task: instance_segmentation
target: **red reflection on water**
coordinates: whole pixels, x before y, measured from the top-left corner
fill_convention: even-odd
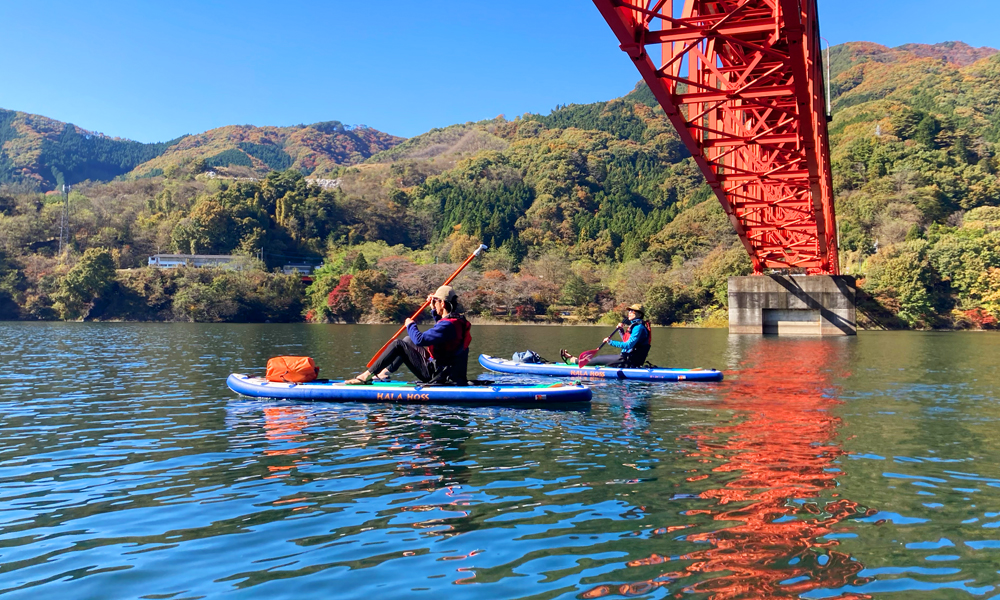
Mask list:
[[[858,581],[857,575],[864,565],[833,549],[839,544],[836,539],[818,539],[833,532],[836,524],[866,511],[854,502],[840,499],[821,506],[809,501],[836,487],[836,478],[844,474],[835,462],[845,451],[834,441],[842,421],[829,411],[840,402],[831,396],[830,371],[845,348],[841,340],[818,339],[814,340],[762,340],[749,350],[750,359],[730,382],[728,394],[711,408],[734,412],[735,425],[697,427],[687,439],[697,442],[697,451],[689,454],[707,464],[725,461],[708,472],[688,477],[687,482],[726,480],[723,486],[702,492],[700,498],[715,501],[709,509],[687,511],[686,516],[710,515],[714,521],[729,524],[710,532],[690,534],[681,539],[707,547],[675,558],[656,555],[626,563],[636,569],[672,562],[677,568],[650,580],[627,584],[597,586],[580,595],[584,598],[643,594],[661,586],[678,587],[680,592],[705,594],[714,599],[765,599],[796,598],[810,590],[839,588]],[[844,593],[836,598],[846,599],[870,597]]]
[[[298,441],[302,436],[303,429],[308,425],[306,412],[294,407],[268,407],[263,410],[265,421],[264,425],[266,438],[271,442],[290,441]]]
[[[300,408],[291,406],[264,407],[264,421],[265,437],[269,442],[293,444],[304,441],[306,437],[303,431],[308,424],[308,414]],[[284,477],[306,458],[306,454],[310,448],[294,447],[264,450],[264,455],[270,457],[292,457],[288,464],[267,465],[267,469],[273,474],[264,478],[270,479]]]

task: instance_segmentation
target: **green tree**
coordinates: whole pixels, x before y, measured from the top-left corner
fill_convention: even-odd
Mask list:
[[[0,320],[11,320],[19,318],[21,313],[20,306],[25,300],[26,281],[24,275],[13,262],[8,260],[6,253],[0,250]]]
[[[74,320],[86,316],[96,299],[107,293],[114,284],[116,271],[111,253],[105,248],[92,248],[86,250],[80,260],[66,275],[60,282],[54,306],[63,320]]]
[[[926,115],[915,127],[913,135],[913,139],[928,147],[932,148],[936,147],[936,139],[941,130],[941,126],[937,119],[931,115]]]
[[[562,288],[561,297],[562,301],[568,304],[578,307],[584,307],[593,301],[595,294],[593,288],[589,285],[578,275],[572,274]]]
[[[934,282],[935,275],[927,255],[928,244],[921,239],[885,248],[869,260],[864,289],[886,305],[911,327],[925,327],[931,325],[935,316]]]
[[[647,291],[644,304],[646,309],[646,315],[651,322],[660,325],[666,325],[675,321],[674,302],[674,295],[672,289],[668,286],[660,284],[653,286]]]
[[[367,261],[363,252],[359,252],[357,256],[353,262],[351,268],[351,272],[356,274],[369,269],[369,264]]]

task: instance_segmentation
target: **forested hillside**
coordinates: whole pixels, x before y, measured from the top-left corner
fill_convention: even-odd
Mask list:
[[[305,174],[325,175],[341,166],[359,163],[376,153],[398,144],[403,139],[366,127],[350,127],[335,121],[288,127],[227,126],[196,135],[183,136],[169,142],[148,144],[110,137],[38,115],[0,109],[0,184],[17,184],[23,189],[51,190],[85,181],[104,182],[117,178],[153,177],[181,169],[202,171],[221,167],[224,173],[246,176],[264,176],[268,171],[293,168]]]
[[[865,291],[873,296],[872,315],[888,325],[941,326],[997,322],[1000,273],[1000,181],[997,176],[1000,135],[1000,57],[994,49],[974,49],[958,44],[923,47],[911,45],[892,50],[870,44],[850,44],[835,48],[832,64],[839,72],[833,80],[835,98],[831,136],[838,219],[842,243],[842,265],[860,276]]]
[[[51,189],[86,180],[106,181],[127,173],[140,164],[158,157],[183,138],[156,144],[147,144],[110,137],[84,130],[76,126],[37,115],[0,109],[0,184],[19,184],[24,188]]]
[[[18,318],[100,318],[216,320],[388,320],[404,314],[482,240],[493,249],[458,281],[468,311],[500,319],[612,320],[622,305],[643,300],[658,323],[724,324],[727,276],[749,273],[749,261],[692,160],[646,88],[642,84],[624,98],[587,105],[560,106],[548,114],[495,119],[437,129],[404,141],[376,132],[327,124],[299,129],[230,127],[183,139],[132,169],[126,180],[77,186],[71,194],[71,246],[67,258],[55,257],[59,200],[11,187],[0,193],[0,314]],[[837,47],[832,52],[834,115],[831,131],[843,265],[861,280],[866,325],[889,327],[992,327],[1000,313],[1000,181],[996,178],[1000,122],[1000,55],[956,43],[891,49],[861,42]],[[244,254],[247,268],[240,272],[158,272],[141,268],[149,254],[165,251]],[[327,264],[307,290],[294,278],[264,272],[303,258],[324,258]],[[226,163],[220,174],[273,172],[257,181],[207,177],[204,170]],[[303,174],[336,177],[338,186],[327,189],[309,185]]]
[[[196,135],[187,136],[158,156],[136,167],[130,175],[134,177],[147,177],[160,175],[171,169],[191,165],[198,165],[197,170],[208,168],[229,167],[231,173],[249,176],[261,176],[272,170],[294,169],[304,174],[322,177],[334,172],[340,166],[360,163],[374,154],[400,143],[403,139],[364,126],[352,127],[335,121],[284,127],[227,126]]]

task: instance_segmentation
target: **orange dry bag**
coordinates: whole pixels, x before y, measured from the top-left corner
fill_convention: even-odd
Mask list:
[[[304,383],[316,380],[319,370],[313,359],[309,357],[280,356],[268,359],[266,379],[272,382]]]

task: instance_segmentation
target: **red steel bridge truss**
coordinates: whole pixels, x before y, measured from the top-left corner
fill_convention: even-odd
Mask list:
[[[768,269],[791,269],[816,274],[839,274],[839,265],[816,0],[686,0],[678,16],[673,0],[593,0],[682,138],[726,212],[751,257],[755,274]]]

